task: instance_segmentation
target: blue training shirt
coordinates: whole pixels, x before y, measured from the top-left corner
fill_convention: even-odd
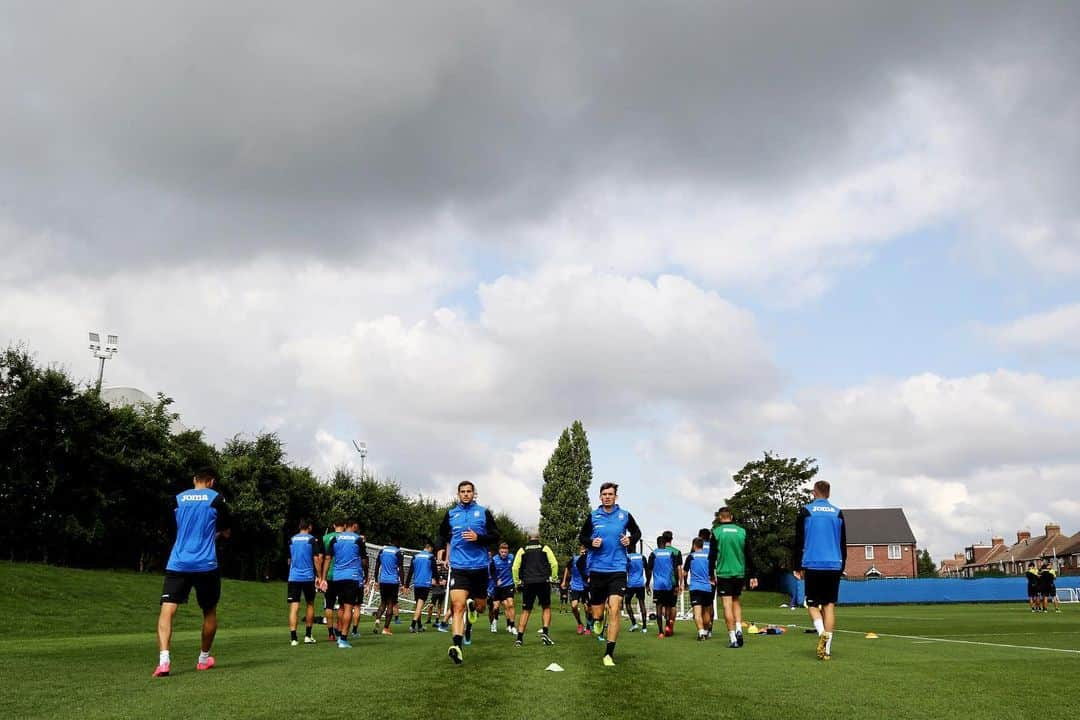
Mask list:
[[[643,555],[637,552],[627,553],[627,588],[634,588],[644,587],[646,583],[645,578],[645,560]]]
[[[430,587],[432,584],[434,561],[434,556],[431,552],[421,551],[416,554],[412,559],[411,567],[412,583],[414,587],[423,588]]]
[[[664,591],[674,589],[674,576],[676,564],[675,553],[671,548],[666,547],[654,549],[650,556],[652,567],[652,589]]]
[[[796,542],[797,548],[801,544],[800,568],[814,570],[842,570],[845,564],[843,534],[844,536],[844,520],[841,510],[824,498],[820,498],[803,507],[800,511]]]
[[[640,532],[631,514],[621,508],[616,504],[609,513],[601,506],[593,510],[586,522],[579,539],[588,549],[590,572],[604,573],[625,572],[626,566],[627,548],[622,545],[621,539],[628,534],[631,539],[630,546],[634,545],[640,537]],[[602,541],[599,548],[593,547],[591,541],[599,537]]]
[[[175,498],[175,515],[177,534],[166,566],[167,570],[177,572],[207,572],[218,569],[216,542],[218,520],[225,520],[226,512],[223,497],[211,488],[193,488],[180,493]]]
[[[580,592],[585,590],[585,580],[580,571],[578,561],[579,557],[575,558],[571,565],[570,590]]]
[[[290,560],[288,582],[307,582],[316,580],[314,557],[322,554],[321,540],[309,533],[301,532],[292,537],[289,544]]]
[[[490,568],[495,571],[492,573],[497,587],[512,587],[514,583],[512,569],[515,557],[513,553],[509,553],[504,560],[498,552],[492,558]]]
[[[707,592],[711,591],[713,587],[710,581],[710,573],[709,552],[702,550],[691,552],[686,562],[689,572],[689,581],[688,586],[691,591],[700,591]]]
[[[333,571],[335,580],[354,580],[362,583],[364,577],[361,559],[364,551],[365,545],[359,534],[351,531],[343,531],[331,540],[330,545],[327,549],[327,554],[333,557]]]
[[[402,565],[403,552],[397,546],[387,545],[380,551],[379,558],[380,569],[378,581],[381,584],[401,584],[400,570]]]
[[[469,505],[458,504],[448,510],[440,529],[440,540],[449,544],[449,561],[452,568],[464,570],[477,570],[489,568],[488,544],[497,536],[498,531],[493,517],[488,509],[472,501]],[[467,541],[462,534],[469,530],[477,532],[477,541]]]

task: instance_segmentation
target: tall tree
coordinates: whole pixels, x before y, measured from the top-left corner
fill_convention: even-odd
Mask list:
[[[818,471],[815,459],[780,458],[766,451],[762,460],[748,462],[732,479],[740,489],[726,501],[736,522],[746,527],[750,533],[751,551],[759,573],[767,576],[792,567],[792,554],[795,536],[795,524],[799,508],[811,500],[811,494],[808,488]]]
[[[576,419],[570,427],[571,450],[573,461],[573,471],[577,482],[588,500],[589,491],[593,477],[593,469],[587,435],[581,421]]]
[[[577,535],[589,510],[588,485],[591,480],[591,460],[583,428],[580,429],[580,446],[575,450],[573,434],[569,428],[563,430],[556,447],[543,472],[544,484],[541,497],[539,530],[545,542],[549,544],[562,563],[576,553]],[[588,469],[588,479],[583,482],[585,461]]]
[[[937,569],[928,550],[924,549],[917,552],[917,576],[921,578],[928,577],[939,577]]]

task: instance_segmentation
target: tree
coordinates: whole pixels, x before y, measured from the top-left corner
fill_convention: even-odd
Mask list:
[[[938,577],[937,569],[932,559],[928,550],[924,549],[917,552],[917,576],[921,578],[926,577]]]
[[[544,485],[541,496],[539,530],[544,541],[549,544],[561,562],[575,555],[577,548],[577,536],[589,511],[588,489],[592,479],[592,467],[587,438],[580,421],[576,421],[571,428],[563,430],[556,447],[543,472]]]
[[[811,501],[811,494],[808,488],[818,471],[815,459],[780,458],[766,451],[763,459],[747,463],[732,479],[740,489],[726,501],[732,512],[734,520],[750,532],[750,549],[760,576],[768,576],[793,567],[792,558],[795,535],[795,524],[800,507]]]

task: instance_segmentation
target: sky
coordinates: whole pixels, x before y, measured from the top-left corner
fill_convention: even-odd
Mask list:
[[[412,492],[448,498],[459,480],[475,480],[481,501],[529,526],[537,522],[542,470],[562,429],[579,418],[589,434],[596,481],[620,482],[620,500],[651,537],[671,528],[683,544],[735,490],[731,475],[765,452],[816,460],[840,507],[903,507],[920,545],[938,561],[974,543],[1058,522],[1066,533],[1080,532],[1080,131],[1080,8],[1074,3],[646,2],[186,2],[57,4],[0,0],[0,343],[25,343],[38,359],[92,383],[98,370],[85,341],[89,329],[118,333],[121,351],[105,368],[105,384],[167,393],[185,423],[218,444],[238,433],[278,432],[292,461],[322,474],[359,462],[352,440],[368,443],[367,468]]]

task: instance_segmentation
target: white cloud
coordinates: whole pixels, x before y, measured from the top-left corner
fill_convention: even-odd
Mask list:
[[[999,344],[1010,349],[1037,351],[1059,350],[1080,351],[1080,303],[1074,303],[1043,312],[1030,315],[989,329],[990,336]]]

